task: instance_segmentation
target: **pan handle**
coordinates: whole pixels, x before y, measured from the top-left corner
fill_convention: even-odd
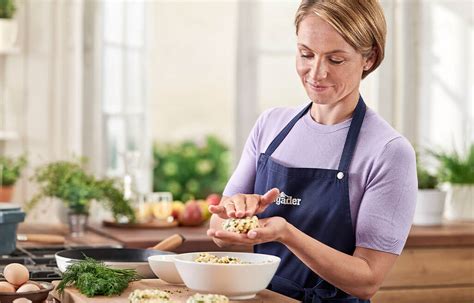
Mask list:
[[[173,235],[168,237],[163,240],[156,245],[152,247],[149,248],[149,249],[165,251],[171,251],[180,246],[185,240],[184,236],[180,234],[175,234]]]

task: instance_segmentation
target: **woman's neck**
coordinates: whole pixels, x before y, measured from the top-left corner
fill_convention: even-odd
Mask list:
[[[351,94],[347,96],[341,100],[333,104],[321,104],[313,102],[310,112],[312,119],[318,123],[325,125],[332,125],[340,123],[352,117],[354,111],[359,99],[359,92],[356,90],[357,94]]]

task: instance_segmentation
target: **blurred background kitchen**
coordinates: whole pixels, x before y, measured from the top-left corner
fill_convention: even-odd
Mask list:
[[[287,0],[143,0],[130,1],[72,0],[0,0],[0,38],[0,154],[11,159],[26,159],[27,163],[16,183],[9,203],[25,206],[38,191],[37,168],[60,160],[77,161],[78,156],[88,158],[83,170],[96,178],[113,178],[134,204],[149,192],[171,192],[174,200],[207,199],[213,192],[219,195],[238,160],[246,139],[258,115],[269,107],[298,105],[309,101],[295,71],[295,32],[293,20],[299,1]],[[421,156],[420,188],[441,188],[445,194],[460,184],[462,207],[447,214],[418,218],[420,225],[440,225],[441,231],[423,230],[432,238],[406,243],[418,248],[424,240],[428,246],[460,244],[450,268],[459,273],[429,283],[441,285],[446,282],[468,286],[464,299],[474,294],[474,275],[472,264],[474,241],[473,221],[474,111],[474,59],[474,3],[470,0],[382,0],[388,25],[388,40],[385,60],[379,69],[362,82],[361,90],[366,102],[412,143]],[[25,223],[65,223],[66,205],[45,194],[28,213]],[[388,287],[399,287],[413,273],[406,268]],[[447,223],[463,221],[460,234],[442,229]],[[91,222],[101,222],[108,210],[102,210],[89,212]],[[435,250],[428,255],[443,256],[443,251]],[[424,272],[412,280],[423,280],[428,274]],[[445,236],[445,243],[428,242]],[[16,10],[8,12],[8,4],[15,3]],[[439,207],[429,204],[428,213]],[[430,258],[423,254],[416,256],[422,259]],[[443,195],[441,205],[447,203]]]

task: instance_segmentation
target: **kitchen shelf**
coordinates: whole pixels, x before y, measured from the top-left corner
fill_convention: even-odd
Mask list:
[[[17,133],[13,131],[1,131],[0,129],[0,141],[15,140],[19,138],[18,133]]]

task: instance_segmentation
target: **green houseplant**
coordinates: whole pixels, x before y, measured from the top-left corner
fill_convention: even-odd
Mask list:
[[[13,0],[0,0],[0,18],[5,19],[12,19],[14,14],[16,10],[16,8],[15,4]]]
[[[471,143],[464,154],[464,156],[457,151],[449,152],[433,152],[433,154],[439,162],[438,174],[441,181],[447,184],[448,188],[445,210],[445,218],[453,220],[474,220],[474,143]]]
[[[113,180],[109,179],[98,179],[84,170],[83,166],[86,161],[82,160],[80,161],[60,161],[47,164],[36,169],[33,179],[38,184],[38,191],[29,202],[27,209],[31,209],[42,199],[47,197],[56,198],[62,201],[69,208],[69,214],[68,214],[71,231],[78,234],[82,232],[87,219],[90,204],[92,200],[103,202],[107,208],[111,210],[114,217],[117,221],[122,220],[124,216],[132,223],[135,219],[134,212],[128,201],[123,198],[123,191],[118,188]]]
[[[212,193],[219,193],[223,190],[229,176],[230,156],[229,150],[227,146],[215,136],[207,136],[202,144],[190,140],[178,143],[157,145],[154,146],[154,152],[153,187],[154,191],[170,191],[173,195],[174,199],[184,201],[191,199],[203,199]]]
[[[417,202],[413,222],[416,225],[438,225],[442,223],[442,220],[446,193],[437,188],[439,184],[439,180],[436,174],[429,172],[422,163],[419,155],[417,152],[417,173],[418,183]]]
[[[14,15],[16,10],[16,8],[14,0],[0,0],[0,50],[6,50],[11,49],[14,44],[17,36],[18,26],[16,20],[13,20]]]
[[[12,196],[15,183],[21,175],[22,170],[23,170],[27,163],[26,156],[13,157],[9,157],[0,155],[0,201],[5,202],[10,202]]]

